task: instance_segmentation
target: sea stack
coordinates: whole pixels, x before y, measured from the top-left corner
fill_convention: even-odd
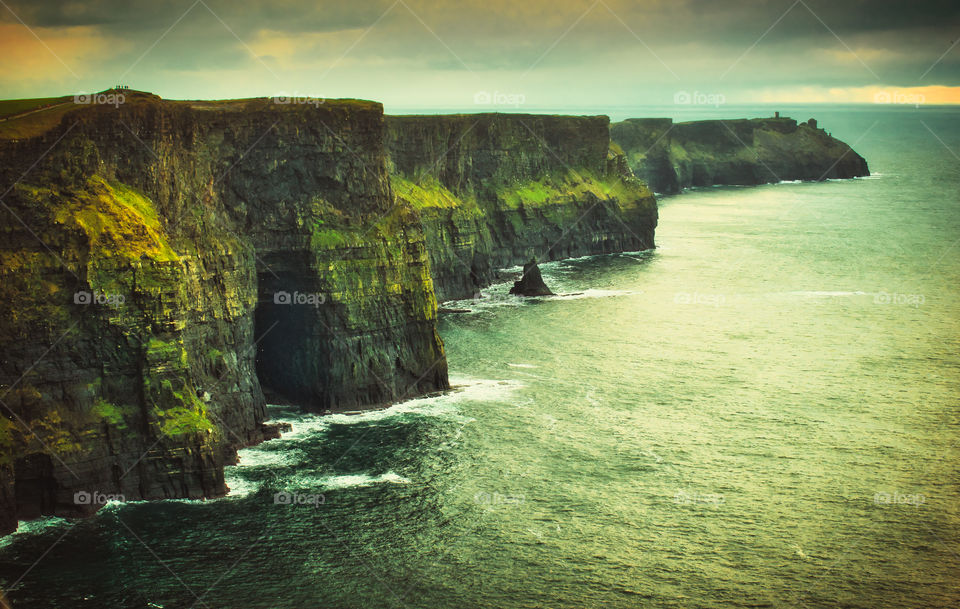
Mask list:
[[[546,296],[555,294],[545,285],[535,258],[523,265],[523,273],[520,279],[514,282],[513,286],[510,290],[510,294],[525,296]]]

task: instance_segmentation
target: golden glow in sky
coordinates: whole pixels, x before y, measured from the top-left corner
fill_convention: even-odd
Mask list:
[[[729,103],[865,103],[960,104],[960,9],[950,3],[904,6],[903,2],[872,0],[857,2],[747,0],[721,3],[704,0],[630,2],[626,0],[437,2],[414,0],[360,0],[354,3],[307,0],[237,2],[210,0],[158,3],[145,0],[106,0],[63,3],[44,0],[12,0],[0,9],[0,98],[37,97],[104,89],[120,82],[170,98],[226,98],[283,94],[377,99],[390,106],[469,107],[478,93],[500,94],[533,107],[656,105],[672,103],[677,95],[697,93]]]

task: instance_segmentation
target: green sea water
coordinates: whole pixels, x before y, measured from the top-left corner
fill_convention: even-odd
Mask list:
[[[284,437],[241,452],[241,464],[227,471],[232,494],[221,500],[111,504],[90,520],[30,522],[0,543],[0,581],[14,607],[408,608],[665,607],[960,607],[960,114],[953,109],[818,109],[809,114],[867,158],[875,175],[867,179],[698,190],[662,199],[656,250],[548,263],[540,268],[558,298],[520,300],[507,294],[507,283],[490,287],[482,299],[455,303],[473,312],[443,315],[440,327],[457,391],[358,416],[312,416],[274,408],[273,415],[294,425]]]

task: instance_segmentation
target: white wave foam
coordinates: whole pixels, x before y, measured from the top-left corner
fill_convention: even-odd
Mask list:
[[[19,522],[18,527],[16,531],[0,538],[0,548],[4,548],[21,536],[31,536],[42,533],[49,529],[53,529],[65,525],[71,525],[70,521],[60,517],[53,516],[49,516],[33,520]],[[75,520],[72,524],[76,524]]]
[[[239,450],[239,464],[225,468],[226,483],[230,490],[226,498],[242,498],[258,492],[263,483],[249,479],[245,474],[252,470],[295,464],[300,455],[295,445],[307,437],[324,432],[334,425],[343,425],[392,419],[408,415],[430,416],[452,418],[464,424],[472,423],[475,419],[460,415],[457,404],[465,401],[480,402],[501,402],[509,400],[515,391],[525,386],[523,382],[515,380],[493,380],[451,375],[452,390],[443,394],[409,400],[387,408],[353,415],[339,414],[323,415],[309,414],[278,417],[272,421],[289,423],[293,429],[278,438],[256,446]],[[385,483],[409,483],[407,479],[391,472],[374,477],[368,475],[332,476],[320,479],[301,479],[296,483],[301,486],[322,486],[326,488],[340,488]]]
[[[262,482],[250,481],[235,471],[241,466],[230,466],[225,469],[225,482],[229,490],[227,498],[243,498],[256,493],[262,485]]]
[[[354,487],[364,487],[382,483],[399,484],[408,484],[410,480],[391,471],[377,476],[366,474],[336,475],[330,475],[317,478],[306,472],[301,471],[290,478],[286,484],[291,488],[315,488],[319,490],[329,490]],[[248,464],[231,467],[225,474],[226,482],[230,490],[227,498],[237,499],[247,497],[256,493],[260,490],[265,482],[251,480],[245,477],[242,472],[243,468],[256,467],[253,465]]]
[[[623,290],[586,289],[582,292],[567,294],[561,294],[556,296],[544,297],[545,299],[554,300],[572,300],[598,298],[603,298],[638,295],[643,294],[643,291]]]
[[[501,307],[522,307],[530,300],[543,301],[558,300],[563,301],[585,299],[640,295],[643,291],[622,290],[586,289],[582,291],[567,293],[561,293],[553,296],[523,297],[497,292],[488,292],[483,298],[471,300],[451,301],[451,306],[466,308],[470,310],[468,314],[474,314]],[[545,274],[545,281],[551,284],[550,277]]]
[[[856,296],[868,295],[867,293],[862,291],[794,291],[789,294],[799,296],[815,298],[818,297],[833,297]]]
[[[451,384],[458,388],[460,392],[448,395],[452,400],[476,402],[505,402],[510,400],[515,392],[525,387],[526,383],[513,379],[505,380],[478,379],[470,377],[451,375]]]
[[[328,429],[330,423],[329,418],[323,415],[306,413],[305,414],[274,418],[269,423],[286,423],[291,426],[291,430],[283,433],[280,438],[270,441],[273,442],[279,442],[295,440],[310,436]]]
[[[389,471],[378,476],[373,476],[366,474],[342,475],[329,476],[322,478],[317,481],[320,486],[325,490],[330,490],[348,488],[355,488],[371,486],[377,484],[410,484],[410,480],[391,471]]]
[[[456,410],[449,399],[449,394],[413,399],[382,409],[361,412],[354,414],[335,413],[321,416],[327,425],[344,425],[373,422],[400,417],[410,414],[424,416],[447,417],[457,417]]]
[[[272,467],[291,464],[294,460],[294,450],[278,450],[272,445],[266,445],[262,444],[257,446],[242,449],[238,451],[239,463],[245,467]],[[269,450],[265,449],[269,446]]]
[[[469,313],[476,313],[487,310],[506,306],[513,307],[518,307],[524,304],[523,299],[517,296],[509,294],[505,287],[500,290],[496,290],[496,286],[491,286],[491,288],[485,289],[478,298],[449,301],[445,302],[445,306],[453,308],[458,308],[469,309]],[[463,315],[463,313],[458,313],[458,315]]]
[[[262,483],[250,480],[246,477],[246,473],[262,468],[270,469],[275,467],[290,465],[296,463],[298,458],[298,451],[293,447],[278,448],[274,442],[282,442],[283,439],[276,440],[252,447],[242,449],[238,451],[238,464],[234,466],[229,466],[224,469],[225,481],[229,489],[228,497],[234,498],[245,497],[258,491]]]
[[[342,425],[377,421],[411,414],[423,416],[447,417],[456,419],[463,418],[459,415],[457,404],[464,401],[496,402],[508,399],[513,392],[526,385],[516,380],[479,379],[463,376],[451,375],[450,379],[452,387],[450,391],[437,395],[412,399],[378,410],[367,411],[356,414],[345,414],[339,413],[323,415],[309,414],[291,418],[273,420],[289,423],[293,429],[272,442],[280,442],[298,439],[327,429],[332,425]],[[264,455],[278,452],[271,450],[255,457],[254,463],[266,464],[269,459],[283,459],[279,457],[268,457]],[[254,451],[259,447],[254,447],[240,452]],[[246,465],[247,461],[241,459],[241,465]]]

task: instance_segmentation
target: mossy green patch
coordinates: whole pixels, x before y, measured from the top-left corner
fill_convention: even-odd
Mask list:
[[[128,207],[136,211],[149,227],[157,231],[161,231],[161,228],[157,212],[152,202],[143,194],[130,187],[118,182],[111,183],[101,179],[94,178],[94,180],[99,182],[111,197],[115,201]]]
[[[349,245],[353,240],[351,235],[341,230],[320,226],[311,233],[311,248],[317,250],[322,250],[335,249]]]
[[[621,208],[632,207],[639,202],[652,198],[651,193],[635,180],[618,176],[607,176],[599,177],[587,171],[578,172],[571,170],[562,175],[546,174],[535,180],[530,180],[499,189],[496,193],[497,198],[506,209],[532,209],[566,204],[575,201],[588,201],[592,198],[613,201]]]
[[[207,415],[206,405],[197,395],[197,390],[190,378],[188,353],[182,342],[174,340],[166,341],[153,336],[144,346],[146,362],[148,369],[143,376],[144,393],[161,436],[173,436],[191,433],[205,433],[209,430],[217,429]],[[213,349],[207,354],[208,358],[222,358],[222,353]]]
[[[13,434],[16,424],[11,420],[4,416],[0,416],[0,465],[7,465],[13,462],[15,443]]]
[[[564,202],[574,197],[580,189],[583,179],[580,174],[571,171],[564,175],[556,175],[546,174],[535,180],[530,180],[501,187],[497,191],[497,197],[508,209],[535,208],[547,204]]]
[[[133,407],[127,406],[120,406],[109,402],[100,397],[95,403],[92,412],[96,418],[116,427],[123,429],[127,427],[126,421],[127,417],[133,409]]]
[[[58,454],[77,453],[91,450],[92,446],[74,431],[89,427],[90,421],[89,415],[85,413],[72,412],[55,407],[47,411],[43,417],[28,421],[27,426],[31,433],[25,436],[27,442],[39,442],[35,448],[45,452],[49,449]]]
[[[151,382],[149,377],[145,377],[145,389],[153,398],[152,416],[162,436],[174,436],[193,433],[205,433],[217,429],[208,416],[206,405],[196,394],[195,388],[182,375],[169,378],[163,378],[159,383]]]
[[[152,202],[144,195],[120,183],[110,183],[97,175],[87,181],[84,189],[79,191],[58,209],[55,217],[59,223],[76,225],[86,233],[94,255],[98,257],[121,257],[134,260],[147,257],[160,261],[180,261],[178,257],[169,244]]]
[[[471,197],[466,198],[457,196],[442,185],[432,176],[427,176],[416,182],[394,175],[391,179],[391,185],[395,195],[406,201],[416,210],[445,209],[456,209],[477,214],[481,213],[475,199]]]
[[[161,433],[166,436],[175,436],[194,433],[205,433],[214,429],[214,425],[209,418],[203,403],[196,399],[187,399],[181,394],[174,392],[174,396],[178,398],[186,405],[173,407],[162,411],[156,411]]]
[[[517,188],[506,192],[503,199],[515,207],[520,205],[527,206],[537,206],[564,195],[564,191],[556,187],[545,180],[546,181],[534,181],[523,184]]]
[[[691,155],[688,151],[686,146],[672,140],[670,143],[669,155],[675,164],[682,161],[688,161]]]
[[[179,343],[171,341],[167,342],[155,337],[152,337],[146,345],[146,354],[149,362],[170,361],[174,361],[182,359],[185,351]]]

